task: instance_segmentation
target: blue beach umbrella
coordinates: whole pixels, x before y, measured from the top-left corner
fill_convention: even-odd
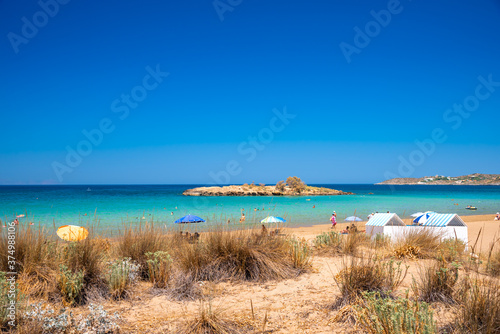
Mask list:
[[[286,220],[280,217],[269,216],[259,221],[262,223],[281,223],[286,222]]]
[[[205,220],[197,216],[193,215],[187,215],[175,221],[175,223],[194,223],[205,222]]]
[[[428,211],[424,213],[423,213],[419,216],[418,216],[412,221],[415,223],[419,224],[423,224],[428,220],[430,216],[436,213],[437,212]]]
[[[354,222],[354,221],[357,222],[362,221],[362,219],[358,217],[354,216],[350,216],[348,217],[343,221]]]

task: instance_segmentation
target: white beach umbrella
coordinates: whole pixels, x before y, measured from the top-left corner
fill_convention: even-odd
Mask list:
[[[362,219],[356,216],[351,216],[347,217],[344,221],[353,222],[358,222],[362,221]]]

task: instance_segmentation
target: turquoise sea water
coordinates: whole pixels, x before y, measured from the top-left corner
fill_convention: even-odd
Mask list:
[[[28,215],[21,222],[28,220],[49,227],[70,224],[88,224],[97,220],[100,227],[114,229],[125,223],[138,223],[152,220],[168,227],[172,226],[175,220],[187,214],[194,214],[204,218],[208,221],[200,226],[224,223],[229,219],[233,223],[239,222],[241,209],[245,211],[247,224],[255,223],[269,215],[279,216],[285,218],[289,226],[308,225],[328,222],[333,210],[336,210],[339,221],[354,214],[364,219],[372,212],[394,212],[403,217],[408,217],[414,212],[430,210],[443,213],[474,214],[493,214],[500,211],[500,186],[411,186],[355,185],[345,184],[341,185],[316,185],[353,192],[357,195],[341,196],[280,197],[189,197],[181,195],[183,191],[197,185],[83,185],[61,186],[0,186],[0,218],[3,222],[12,220],[16,215],[23,214]],[[464,210],[467,205],[479,207],[477,211]]]

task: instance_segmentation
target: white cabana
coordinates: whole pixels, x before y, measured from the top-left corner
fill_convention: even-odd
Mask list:
[[[398,231],[405,227],[404,222],[400,219],[398,215],[394,213],[377,213],[371,217],[366,224],[366,233],[372,237],[376,236],[378,234],[390,235],[392,237],[396,231]]]
[[[457,238],[463,241],[467,246],[468,240],[468,228],[464,221],[456,214],[432,214],[429,218],[421,227],[426,228],[432,228],[443,233],[443,239]]]
[[[390,236],[391,240],[394,241],[402,237],[404,237],[405,233],[411,230],[415,231],[425,229],[430,229],[442,235],[442,239],[453,239],[457,238],[465,243],[467,248],[468,242],[468,228],[464,221],[456,214],[439,214],[435,213],[431,214],[424,224],[420,225],[405,225],[403,221],[394,213],[377,213],[366,223],[366,233],[373,237],[379,234]]]

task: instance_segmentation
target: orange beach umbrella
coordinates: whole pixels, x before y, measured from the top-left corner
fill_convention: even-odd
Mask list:
[[[86,239],[88,235],[88,230],[83,227],[72,225],[66,225],[59,227],[57,231],[57,235],[62,239],[68,241],[78,241]]]

